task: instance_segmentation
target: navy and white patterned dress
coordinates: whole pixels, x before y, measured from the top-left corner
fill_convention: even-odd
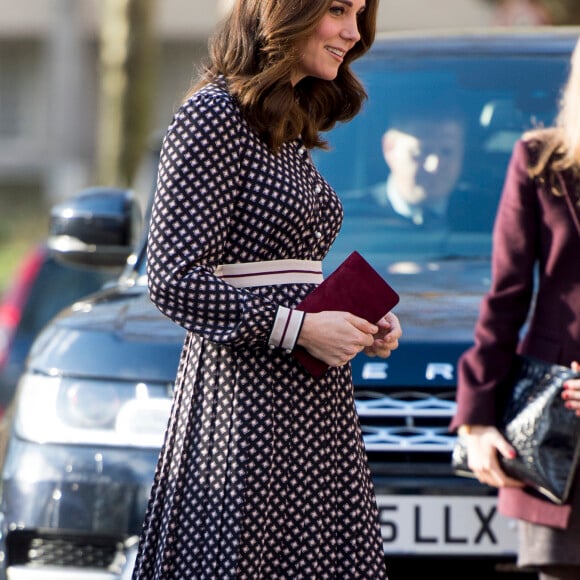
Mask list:
[[[161,311],[188,330],[176,379],[174,404],[156,472],[133,579],[285,579],[359,578],[376,580],[387,578],[374,493],[354,403],[350,367],[332,368],[318,380],[309,376],[273,336],[273,328],[296,312],[291,310],[315,285],[293,284],[247,288],[234,288],[213,274],[219,264],[289,259],[322,260],[336,236],[342,222],[342,208],[336,195],[315,168],[300,140],[287,143],[274,155],[244,121],[237,104],[220,80],[199,90],[178,111],[164,140],[148,247],[150,295]]]

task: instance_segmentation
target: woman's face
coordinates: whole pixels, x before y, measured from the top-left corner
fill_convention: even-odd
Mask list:
[[[290,78],[293,86],[305,77],[310,76],[330,81],[335,79],[346,54],[360,39],[358,23],[359,16],[365,10],[365,0],[333,0],[329,8],[310,37],[299,47],[301,60]]]

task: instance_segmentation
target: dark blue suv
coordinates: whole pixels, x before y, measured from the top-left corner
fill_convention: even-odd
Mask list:
[[[413,577],[412,567],[428,564],[431,573],[442,560],[441,576],[453,577],[454,566],[477,558],[479,571],[509,568],[514,560],[516,542],[515,523],[497,515],[494,490],[452,475],[449,456],[455,437],[446,430],[454,409],[456,361],[470,344],[480,301],[490,282],[491,229],[512,145],[524,130],[552,123],[572,48],[580,31],[545,29],[537,31],[448,35],[392,35],[378,39],[371,53],[356,65],[370,97],[361,116],[329,133],[330,152],[315,152],[315,163],[343,198],[345,226],[325,264],[327,274],[354,248],[363,254],[402,296],[396,310],[405,331],[399,349],[386,361],[359,356],[352,362],[356,399],[377,494],[385,549],[392,579]],[[122,572],[130,544],[139,533],[167,418],[184,330],[163,317],[150,303],[147,292],[144,243],[133,245],[136,203],[128,191],[88,190],[53,210],[50,245],[62,259],[97,267],[129,261],[117,284],[73,305],[52,321],[35,342],[12,410],[3,458],[0,509],[0,578],[50,578],[115,578]],[[377,194],[389,195],[397,178],[419,196],[440,191],[428,204],[440,220],[429,225],[425,214],[387,212]],[[419,121],[426,130],[420,138],[414,134]],[[435,124],[450,119],[454,130]],[[434,183],[437,172],[445,184]]]

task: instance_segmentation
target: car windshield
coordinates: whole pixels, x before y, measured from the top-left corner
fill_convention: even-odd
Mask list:
[[[408,257],[412,259],[472,256],[490,256],[491,232],[496,209],[513,145],[525,130],[553,123],[560,89],[567,73],[568,55],[518,57],[470,55],[431,58],[423,55],[410,57],[397,55],[387,59],[362,59],[356,69],[370,96],[361,114],[349,123],[338,126],[326,135],[330,145],[329,152],[317,150],[312,157],[319,170],[337,191],[344,204],[345,219],[341,233],[329,257],[333,262],[354,248],[380,261]],[[398,205],[407,220],[389,208],[388,196],[398,189],[406,193],[409,201]],[[425,211],[417,217],[412,211],[422,203]],[[436,217],[429,222],[427,210]]]
[[[551,55],[499,55],[465,54],[458,56],[395,55],[380,59],[371,55],[357,62],[355,68],[369,95],[362,112],[349,123],[339,125],[325,135],[330,145],[330,151],[314,150],[313,160],[319,170],[336,190],[343,203],[345,216],[341,232],[325,262],[325,270],[330,271],[355,248],[375,264],[450,258],[489,258],[491,250],[491,230],[513,144],[528,129],[553,124],[561,88],[566,78],[569,52]],[[421,216],[414,222],[386,209],[386,200],[390,177],[415,197],[414,201],[440,218],[430,223]],[[145,274],[145,259],[138,266],[140,274]]]

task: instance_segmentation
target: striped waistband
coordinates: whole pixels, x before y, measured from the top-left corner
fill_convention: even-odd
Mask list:
[[[320,284],[323,279],[321,261],[292,259],[277,260],[219,265],[215,271],[215,275],[232,285],[239,288],[261,286],[302,283],[309,283]]]

